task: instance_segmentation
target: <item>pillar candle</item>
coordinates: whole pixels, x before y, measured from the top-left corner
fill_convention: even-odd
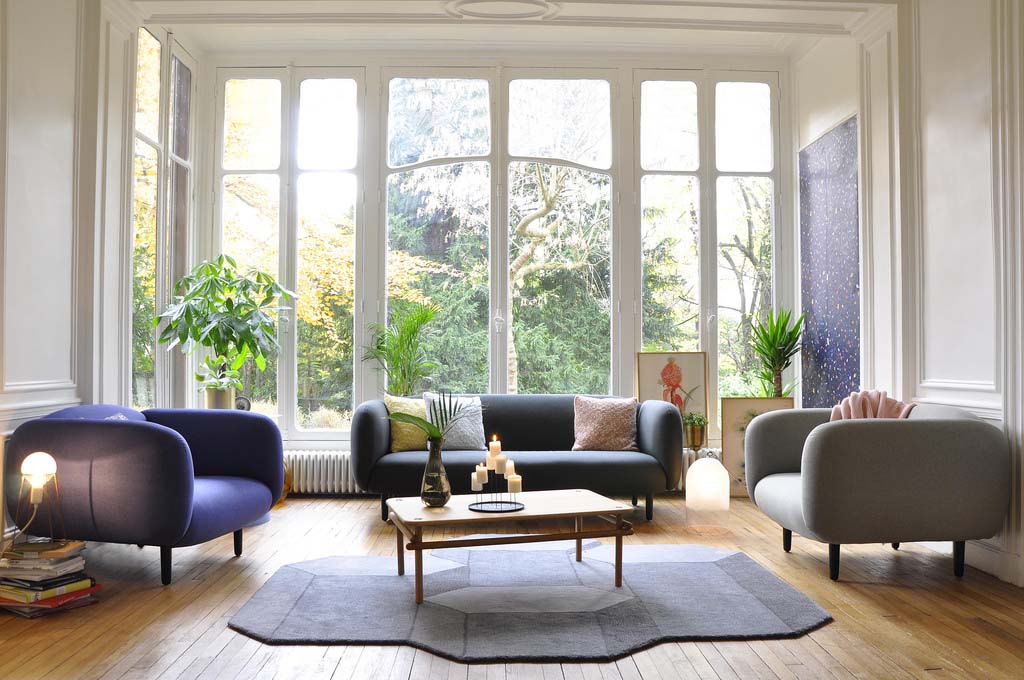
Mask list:
[[[479,492],[483,490],[483,485],[480,480],[477,472],[473,472],[475,473],[471,473],[471,490],[475,492]]]
[[[510,476],[515,474],[515,467],[513,459],[508,459],[506,463],[505,470],[506,477]]]
[[[503,454],[500,454],[495,457],[495,471],[499,474],[506,474],[506,467],[508,460],[507,456]]]
[[[522,479],[521,475],[515,474],[507,476],[508,488],[508,493],[522,493]]]
[[[494,470],[496,465],[496,456],[492,456],[489,452],[486,458],[486,468],[489,470]]]
[[[478,465],[475,472],[475,476],[478,481],[481,485],[488,483],[488,468],[484,466],[480,466]]]
[[[498,435],[493,435],[492,440],[489,444],[489,456],[496,456],[502,453],[501,443],[497,436]]]

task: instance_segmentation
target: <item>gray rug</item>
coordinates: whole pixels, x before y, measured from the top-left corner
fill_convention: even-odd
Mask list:
[[[229,627],[267,644],[403,644],[423,649],[452,660],[469,663],[610,661],[665,641],[738,640],[798,637],[832,620],[822,608],[740,552],[695,545],[625,545],[622,588],[613,587],[613,546],[590,541],[581,564],[575,561],[572,541],[436,551],[424,557],[424,604],[415,605],[411,554],[403,577],[396,575],[395,557],[331,557],[284,566],[231,619]]]

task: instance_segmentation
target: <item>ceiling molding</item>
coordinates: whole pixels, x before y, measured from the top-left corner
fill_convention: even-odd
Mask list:
[[[511,20],[522,19],[550,19],[556,16],[561,10],[561,5],[557,2],[550,2],[546,0],[450,0],[444,7],[445,13],[454,18]]]

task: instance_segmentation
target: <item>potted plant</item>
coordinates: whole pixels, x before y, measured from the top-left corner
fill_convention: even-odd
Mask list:
[[[235,408],[235,390],[242,387],[241,370],[250,357],[259,371],[265,370],[268,358],[273,357],[279,349],[276,333],[276,313],[283,308],[282,303],[295,298],[294,293],[282,287],[267,273],[255,271],[244,274],[239,271],[236,261],[227,255],[221,255],[211,261],[203,261],[175,284],[175,296],[164,312],[154,319],[154,327],[164,326],[157,340],[162,344],[168,344],[168,350],[179,345],[186,356],[201,348],[210,350],[201,362],[195,376],[205,394],[207,408]]]
[[[427,435],[428,457],[421,485],[421,500],[426,507],[443,507],[451,498],[451,487],[444,467],[441,453],[444,438],[454,423],[468,414],[463,409],[463,403],[455,400],[449,392],[442,392],[436,401],[430,403],[429,421],[411,414],[397,412],[389,415],[391,420],[412,425],[423,431]]]
[[[685,442],[685,446],[696,451],[704,445],[708,421],[706,416],[702,413],[688,412],[683,415],[683,421]]]
[[[778,398],[787,396],[792,392],[793,384],[783,387],[783,371],[791,365],[793,357],[801,350],[801,337],[804,314],[792,322],[791,310],[781,309],[777,315],[770,310],[764,322],[755,320],[753,324],[753,349],[762,364],[758,377],[762,387],[762,396]]]
[[[435,305],[404,301],[394,301],[391,321],[386,324],[369,324],[373,335],[370,345],[365,348],[363,359],[376,361],[386,377],[386,391],[393,396],[408,396],[413,394],[419,382],[429,377],[436,364],[429,360],[424,345],[423,331],[441,310]]]

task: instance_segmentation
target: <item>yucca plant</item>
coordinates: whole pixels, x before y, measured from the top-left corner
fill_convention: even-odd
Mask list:
[[[423,340],[423,330],[440,313],[440,308],[434,305],[403,301],[394,301],[392,320],[386,324],[371,324],[372,341],[365,349],[363,360],[375,360],[386,375],[386,392],[396,396],[410,396],[414,391],[418,383],[427,378],[437,365],[428,359]]]
[[[792,322],[792,314],[790,310],[780,309],[779,313],[769,312],[764,322],[755,320],[753,324],[753,349],[761,362],[761,369],[758,375],[763,391],[763,396],[776,397],[788,396],[792,391],[793,385],[783,386],[782,372],[791,365],[793,357],[800,351],[804,314]]]
[[[469,414],[464,409],[463,402],[453,398],[450,392],[440,392],[437,400],[430,402],[429,420],[410,414],[398,412],[390,414],[389,418],[394,421],[412,425],[424,432],[430,441],[441,442],[454,423]]]

